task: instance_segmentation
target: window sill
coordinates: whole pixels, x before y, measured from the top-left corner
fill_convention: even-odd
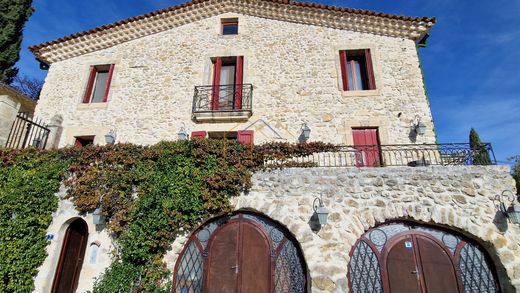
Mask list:
[[[108,106],[108,102],[103,102],[101,103],[82,103],[78,105],[77,109],[80,110],[98,109],[106,109]]]
[[[378,89],[374,90],[370,90],[352,91],[342,91],[342,96],[345,97],[361,97],[372,96],[376,96],[380,95],[380,90]]]
[[[225,112],[217,112],[219,111],[211,112],[196,112],[192,114],[192,120],[197,123],[206,122],[220,123],[225,122],[235,122],[246,121],[252,116],[252,112],[249,110],[235,110],[237,111]]]

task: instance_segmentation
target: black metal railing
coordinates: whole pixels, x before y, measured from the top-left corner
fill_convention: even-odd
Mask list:
[[[27,113],[19,113],[16,118],[11,128],[6,144],[6,148],[18,148],[16,149],[31,147],[35,147],[43,150],[46,146],[50,130],[47,127],[41,120],[36,120]]]
[[[192,112],[194,113],[227,112],[252,111],[252,100],[253,86],[249,84],[238,85],[232,84],[231,85],[209,86],[196,86],[194,91],[193,106]]]
[[[470,145],[465,143],[454,143],[450,144],[432,144],[388,145],[358,146],[335,146],[324,152],[316,152],[310,155],[304,156],[297,156],[282,160],[265,158],[264,166],[269,168],[286,167],[375,167],[398,166],[409,166],[413,167],[435,165],[492,165],[496,164],[496,159],[491,144],[487,143],[483,143],[476,147],[470,147]]]

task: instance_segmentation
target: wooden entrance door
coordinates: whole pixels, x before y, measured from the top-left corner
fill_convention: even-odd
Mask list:
[[[382,163],[380,153],[380,145],[378,136],[378,132],[377,128],[357,128],[352,130],[354,147],[356,150],[356,167],[372,167],[381,166]]]
[[[80,219],[77,219],[70,224],[66,231],[60,257],[55,275],[51,292],[58,293],[68,293],[75,292],[78,284],[79,276],[82,266],[86,248],[88,236],[88,227],[84,220]]]
[[[448,252],[432,238],[419,234],[408,234],[397,238],[393,245],[390,246],[386,260],[386,268],[388,281],[389,291],[398,293],[402,292],[413,293],[456,293],[461,292],[454,264]]]
[[[208,267],[206,271],[204,292],[217,293],[244,292],[253,292],[258,293],[271,292],[272,283],[271,276],[271,262],[270,245],[266,237],[262,231],[252,223],[247,221],[235,221],[221,227],[214,235],[209,245],[208,254]]]

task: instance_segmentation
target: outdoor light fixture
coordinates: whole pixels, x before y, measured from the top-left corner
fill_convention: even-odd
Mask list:
[[[311,130],[307,125],[308,124],[304,123],[301,128],[301,133],[299,139],[300,141],[305,142],[309,139]]]
[[[504,190],[500,196],[499,194],[496,198],[499,202],[499,210],[505,217],[509,219],[511,223],[516,224],[520,224],[520,206],[514,204],[516,197],[511,190]],[[506,203],[503,201],[506,200],[510,202],[510,206],[506,208]]]
[[[111,145],[113,145],[114,144],[116,139],[116,135],[114,131],[112,130],[110,130],[105,136],[105,140],[106,144]]]
[[[188,138],[188,133],[186,129],[185,128],[184,122],[180,128],[179,132],[177,134],[179,140],[187,140]]]
[[[321,226],[327,224],[327,219],[329,212],[327,208],[325,207],[322,199],[322,195],[319,196],[321,197],[317,197],[314,199],[313,206],[314,212],[318,217],[318,221]]]
[[[426,126],[422,121],[421,123],[421,119],[417,114],[412,125],[413,129],[417,135],[424,135],[426,131]]]
[[[96,225],[101,225],[105,224],[106,220],[104,215],[102,215],[101,210],[99,207],[95,209],[93,213],[93,223]]]

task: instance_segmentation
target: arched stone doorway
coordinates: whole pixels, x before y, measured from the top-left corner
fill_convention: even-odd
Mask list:
[[[426,293],[437,292],[441,293],[462,292],[501,292],[493,266],[485,252],[480,246],[469,239],[458,234],[433,227],[411,223],[402,222],[383,225],[370,230],[359,239],[351,251],[351,257],[348,267],[348,278],[350,291],[354,293],[363,292],[408,292]]]
[[[227,293],[232,292],[307,292],[307,268],[298,244],[292,235],[284,227],[265,217],[252,212],[241,212],[228,216],[218,217],[207,222],[197,229],[190,237],[178,258],[175,266],[172,292],[223,292]]]
[[[56,293],[66,293],[75,292],[77,287],[80,273],[83,263],[88,237],[88,227],[85,221],[79,218],[71,222],[66,231],[55,275],[51,292]]]

